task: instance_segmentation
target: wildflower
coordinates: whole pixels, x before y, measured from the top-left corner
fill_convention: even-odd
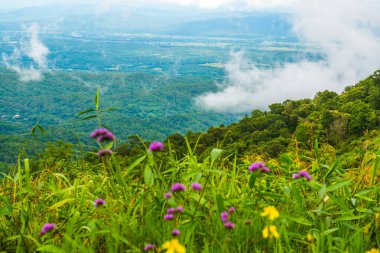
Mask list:
[[[201,184],[197,183],[193,183],[192,185],[191,183],[191,188],[194,190],[198,191],[202,190],[202,188]]]
[[[106,140],[113,141],[115,138],[115,136],[108,130],[104,128],[100,128],[102,129],[97,129],[93,131],[90,135],[91,138],[97,138],[98,143],[99,142],[106,141]]]
[[[164,198],[168,199],[168,198],[172,197],[172,194],[169,192],[164,194]]]
[[[306,237],[306,240],[311,243],[312,241],[313,243],[314,238],[312,234],[310,233],[308,233]]]
[[[224,211],[224,212],[221,213],[220,217],[223,223],[226,223],[228,220],[228,213]]]
[[[292,178],[295,179],[300,178],[298,177],[303,177],[310,181],[312,178],[307,171],[300,171],[300,172],[293,174]]]
[[[171,231],[171,234],[174,236],[179,236],[180,235],[180,231],[181,230],[175,229]]]
[[[250,172],[254,172],[254,171],[258,170],[262,172],[270,172],[270,169],[264,166],[266,165],[262,162],[256,162],[258,163],[254,163],[249,166],[249,170]]]
[[[167,241],[163,244],[162,248],[167,250],[166,253],[186,253],[186,248],[182,245],[179,243],[178,239],[172,239],[171,241]]]
[[[167,211],[168,214],[172,214],[176,212],[176,209],[174,208],[169,208]]]
[[[171,188],[172,193],[173,192],[180,191],[186,191],[186,186],[182,185],[184,184],[179,183],[175,183]]]
[[[46,223],[48,224],[44,224],[39,234],[37,235],[41,236],[50,231],[56,229],[56,225],[52,223]]]
[[[268,238],[268,236],[271,240],[273,237],[277,239],[279,238],[279,234],[277,230],[276,226],[272,225],[268,226],[270,227],[266,226],[262,232],[263,236],[263,238]]]
[[[97,207],[105,205],[106,203],[104,199],[98,198],[100,199],[96,199],[94,202],[94,207],[97,208]]]
[[[151,152],[157,151],[161,151],[165,148],[164,147],[163,143],[155,141],[154,141],[150,144],[149,149],[149,151],[153,151]]]
[[[97,129],[93,131],[90,135],[91,138],[98,138],[98,137],[103,135],[107,133],[108,131],[107,129],[103,128],[99,129]]]
[[[113,141],[115,138],[116,137],[112,134],[114,133],[108,132],[107,133],[98,137],[97,140],[98,142],[107,141]]]
[[[224,224],[225,228],[230,229],[235,229],[235,224],[229,221],[228,221]]]
[[[98,157],[109,156],[111,156],[113,153],[114,152],[109,149],[102,149],[97,152]]]
[[[167,214],[164,216],[164,220],[168,221],[166,220],[172,220],[174,218],[173,214],[169,213],[170,214]]]
[[[144,247],[144,251],[154,250],[152,249],[154,249],[154,245],[152,244],[148,244]]]
[[[373,248],[370,250],[365,252],[368,253],[380,253],[380,250],[378,249]]]
[[[176,211],[180,213],[183,213],[184,209],[184,208],[180,206],[176,208]]]
[[[278,216],[279,218],[279,213],[276,208],[272,206],[269,206],[264,208],[264,212],[262,213],[261,214],[262,217],[270,216],[268,218],[271,220],[273,220],[277,218]]]
[[[235,212],[235,208],[234,207],[230,207],[228,210],[228,213],[233,214]]]
[[[251,224],[251,220],[248,219],[244,221],[245,226],[246,225],[250,225]]]

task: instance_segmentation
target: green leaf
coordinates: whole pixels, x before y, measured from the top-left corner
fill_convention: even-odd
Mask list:
[[[333,164],[328,171],[324,176],[323,179],[326,179],[329,175],[335,171],[340,163],[339,164],[340,160],[341,159],[336,159]]]
[[[260,172],[256,170],[257,171],[252,172],[249,180],[249,187],[252,189],[254,187],[257,177],[258,173]]]
[[[222,212],[225,211],[224,203],[223,198],[221,194],[217,194],[216,197],[217,207],[220,214]]]
[[[218,149],[214,148],[213,150],[212,148],[211,155],[211,162],[215,162],[216,159],[221,155],[223,151],[222,149]]]
[[[323,235],[326,236],[333,233],[334,232],[340,229],[338,228],[332,228],[334,229],[330,229],[323,231]]]
[[[42,246],[38,248],[37,247],[37,251],[46,252],[54,252],[61,253],[62,251],[62,253],[66,252],[64,250],[57,247],[53,245],[44,245]]]
[[[80,120],[86,120],[90,119],[95,118],[98,116],[96,115],[92,115],[85,117]]]
[[[145,160],[146,156],[147,155],[143,155],[143,156],[134,161],[129,167],[128,170],[129,171],[133,170],[136,166],[138,166],[141,162]]]
[[[297,217],[287,216],[288,219],[300,224],[304,225],[309,226],[313,225],[314,223],[310,221],[303,217]]]
[[[351,183],[351,180],[346,180],[339,182],[332,185],[327,188],[327,192],[330,192],[342,187],[347,185]]]
[[[364,215],[354,216],[348,215],[344,215],[334,220],[337,221],[346,221],[357,220],[363,218],[367,216],[367,214],[362,214]]]
[[[152,171],[150,167],[148,166],[146,166],[144,172],[144,181],[146,185],[152,187],[154,184],[154,176]]]
[[[74,198],[67,198],[69,199],[65,199],[61,201],[60,201],[48,208],[50,210],[52,210],[60,207],[67,203],[71,202],[72,201],[76,199]]]
[[[95,107],[97,111],[99,109],[99,105],[100,93],[100,87],[98,87],[97,90],[95,98]]]
[[[79,116],[90,112],[94,112],[96,110],[94,109],[89,109],[82,111],[76,114],[75,115],[75,116]]]

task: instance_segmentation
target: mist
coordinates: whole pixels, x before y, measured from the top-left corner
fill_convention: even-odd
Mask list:
[[[348,2],[341,0],[328,1],[324,0],[320,1],[314,0],[310,1],[294,1],[291,6],[292,20],[293,29],[300,40],[317,47],[323,56],[323,60],[317,61],[302,60],[296,63],[286,63],[273,69],[265,70],[256,68],[243,52],[232,52],[230,61],[225,68],[227,74],[225,82],[219,85],[219,92],[203,94],[195,99],[197,105],[217,112],[249,112],[256,108],[265,109],[269,105],[275,102],[281,102],[287,99],[312,98],[317,91],[330,90],[341,92],[346,86],[354,84],[372,73],[380,67],[380,16],[380,3],[372,0],[353,0]]]
[[[42,72],[47,70],[47,57],[49,53],[49,49],[41,42],[38,35],[39,31],[39,27],[35,22],[28,27],[23,30],[27,34],[26,38],[20,38],[19,46],[14,47],[13,52],[10,56],[5,53],[2,54],[2,58],[5,65],[8,69],[14,71],[19,75],[19,79],[24,82],[33,81],[38,81],[42,80]],[[22,58],[28,58],[30,62],[29,66],[23,66],[21,63]]]

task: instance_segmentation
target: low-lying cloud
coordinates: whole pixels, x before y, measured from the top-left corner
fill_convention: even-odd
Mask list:
[[[255,108],[264,108],[268,105],[275,102],[281,102],[287,99],[297,99],[314,96],[316,92],[327,89],[341,92],[345,86],[354,84],[367,76],[380,67],[380,14],[380,3],[374,0],[336,0],[332,1],[322,0],[299,1],[292,2],[293,24],[294,30],[301,40],[318,47],[323,56],[323,60],[315,61],[304,60],[296,63],[287,63],[273,69],[258,69],[242,52],[232,53],[230,62],[225,67],[227,74],[225,83],[220,85],[220,91],[213,93],[206,93],[196,98],[196,103],[201,106],[215,111],[226,112],[248,112]]]
[[[39,29],[38,24],[34,23],[29,27],[24,30],[27,34],[27,41],[24,37],[20,40],[19,47],[15,47],[12,54],[10,56],[3,52],[2,57],[3,61],[7,68],[19,74],[20,80],[25,82],[32,81],[40,81],[42,78],[42,72],[47,70],[48,66],[47,61],[47,57],[49,53],[49,49],[40,41],[38,34]],[[30,62],[27,67],[23,62],[26,58]]]

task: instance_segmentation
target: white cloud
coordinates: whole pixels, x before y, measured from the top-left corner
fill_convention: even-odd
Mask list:
[[[264,70],[256,68],[241,54],[232,53],[232,58],[226,69],[228,74],[226,84],[222,86],[219,92],[203,94],[196,99],[197,104],[216,111],[248,112],[255,108],[262,108],[274,102],[281,102],[286,99],[297,99],[307,97],[313,97],[317,91],[321,91],[326,89],[340,91],[347,85],[351,85],[364,78],[380,67],[380,14],[380,3],[374,0],[353,0],[349,1],[341,0],[328,1],[324,0],[313,0],[305,1],[297,0],[292,5],[294,16],[294,29],[301,39],[319,47],[325,59],[317,62],[305,61],[294,63],[289,63],[271,70]]]
[[[2,58],[7,68],[18,73],[21,81],[38,81],[42,79],[42,71],[45,71],[47,68],[47,57],[49,53],[49,49],[39,40],[38,32],[39,28],[37,24],[33,23],[30,27],[26,28],[25,29],[28,35],[28,40],[21,39],[20,43],[20,47],[15,47],[12,54],[9,56],[3,52]],[[23,57],[28,57],[32,61],[28,67],[24,67],[21,62]]]

